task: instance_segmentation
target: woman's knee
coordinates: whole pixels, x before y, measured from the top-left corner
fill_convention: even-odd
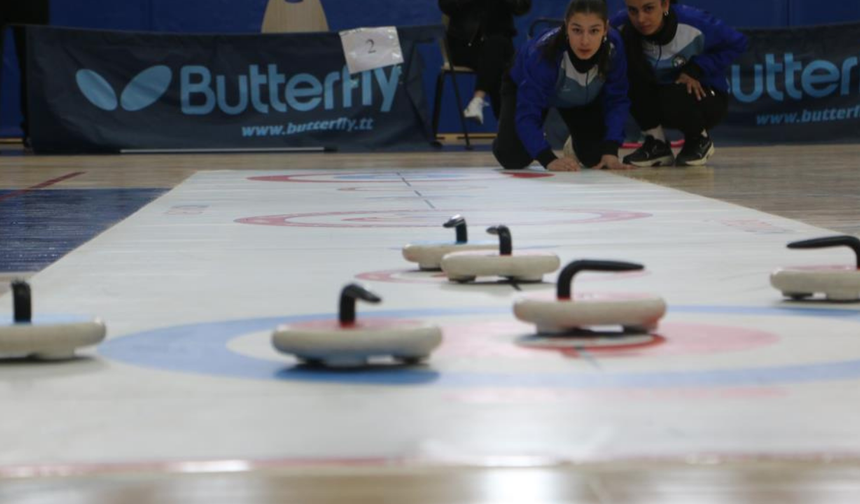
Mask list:
[[[577,158],[580,164],[586,167],[592,167],[596,166],[601,162],[602,158],[602,154],[595,149],[588,149],[586,152],[576,153]]]
[[[658,98],[660,102],[661,115],[664,120],[666,126],[673,127],[689,123],[691,121],[701,121],[701,116],[700,103],[696,100],[695,95],[688,93],[686,86],[682,84],[674,84],[662,87]]]
[[[500,166],[507,170],[520,170],[529,166],[533,160],[526,152],[511,145],[502,145],[503,143],[510,144],[510,142],[500,142],[498,138],[493,142],[493,153]]]

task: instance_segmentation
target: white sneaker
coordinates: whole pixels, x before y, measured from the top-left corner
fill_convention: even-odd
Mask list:
[[[483,114],[483,108],[488,105],[482,98],[478,97],[474,97],[470,102],[467,107],[464,111],[463,114],[465,118],[475,120],[482,125],[484,121]]]

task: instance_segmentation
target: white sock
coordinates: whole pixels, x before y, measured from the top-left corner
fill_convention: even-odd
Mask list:
[[[707,130],[702,130],[701,135],[702,137],[707,138],[709,137]]]
[[[658,127],[644,131],[645,134],[663,142],[666,142],[666,138],[664,130],[662,126],[658,126]]]

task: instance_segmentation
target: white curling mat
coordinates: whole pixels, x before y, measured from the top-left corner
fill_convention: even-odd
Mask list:
[[[0,364],[0,401],[16,407],[0,424],[0,468],[31,464],[112,464],[171,460],[444,462],[475,463],[529,459],[583,462],[653,458],[682,461],[715,454],[721,457],[818,457],[860,453],[860,381],[860,306],[784,301],[767,279],[774,268],[807,262],[804,255],[785,249],[785,243],[832,233],[794,221],[603,172],[588,171],[537,178],[513,178],[489,167],[451,170],[358,169],[314,183],[314,170],[198,172],[173,190],[32,278],[40,315],[97,314],[109,324],[108,340],[97,348],[78,352],[84,358],[48,364]],[[573,351],[522,346],[535,327],[515,320],[511,307],[521,296],[553,293],[555,273],[541,283],[516,285],[501,281],[475,284],[366,282],[385,304],[360,307],[362,320],[409,320],[441,326],[445,341],[423,366],[375,366],[368,370],[314,370],[272,348],[269,335],[281,323],[313,323],[335,314],[339,290],[364,272],[419,268],[401,257],[403,244],[452,238],[440,224],[457,213],[469,220],[474,238],[486,239],[481,229],[502,223],[514,230],[514,250],[536,248],[556,253],[563,262],[584,258],[639,262],[648,268],[642,275],[581,275],[576,284],[577,294],[660,295],[669,307],[654,337],[614,348]],[[417,193],[414,200],[376,198],[371,189],[404,188],[430,181],[439,199]],[[847,262],[843,250],[818,251],[814,263]],[[482,181],[473,191],[458,191],[459,179]],[[201,210],[193,214],[170,211],[190,204]],[[34,432],[61,432],[58,436],[21,435]]]

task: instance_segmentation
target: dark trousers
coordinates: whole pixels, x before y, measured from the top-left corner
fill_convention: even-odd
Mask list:
[[[606,130],[602,101],[598,98],[590,104],[581,107],[557,108],[571,135],[574,150],[581,164],[590,167],[597,165],[602,157],[601,145],[605,138]],[[530,165],[535,160],[527,151],[519,137],[516,127],[517,85],[507,76],[502,83],[502,107],[498,134],[493,144],[493,152],[500,165],[506,169],[521,169]],[[547,116],[545,110],[543,120]]]
[[[475,70],[477,79],[476,89],[485,92],[489,96],[496,119],[500,118],[501,102],[500,93],[503,76],[515,54],[515,49],[511,38],[500,35],[493,35],[470,44],[452,37],[448,37],[448,45],[450,49],[452,62],[456,65],[469,67]]]
[[[699,102],[693,94],[688,93],[686,85],[678,84],[660,85],[647,76],[635,75],[631,73],[629,77],[630,86],[629,95],[631,102],[631,114],[643,131],[659,126],[680,130],[686,138],[697,138],[703,130],[710,130],[724,119],[728,111],[728,95],[706,87],[706,97]]]
[[[3,29],[12,24],[49,24],[49,0],[0,0],[0,29]],[[28,134],[27,121],[27,115],[26,54],[26,38],[23,30],[14,30],[14,38],[21,77],[21,97],[24,120],[22,127],[26,138]],[[5,38],[5,30],[0,30],[0,56],[3,54],[3,45]]]

